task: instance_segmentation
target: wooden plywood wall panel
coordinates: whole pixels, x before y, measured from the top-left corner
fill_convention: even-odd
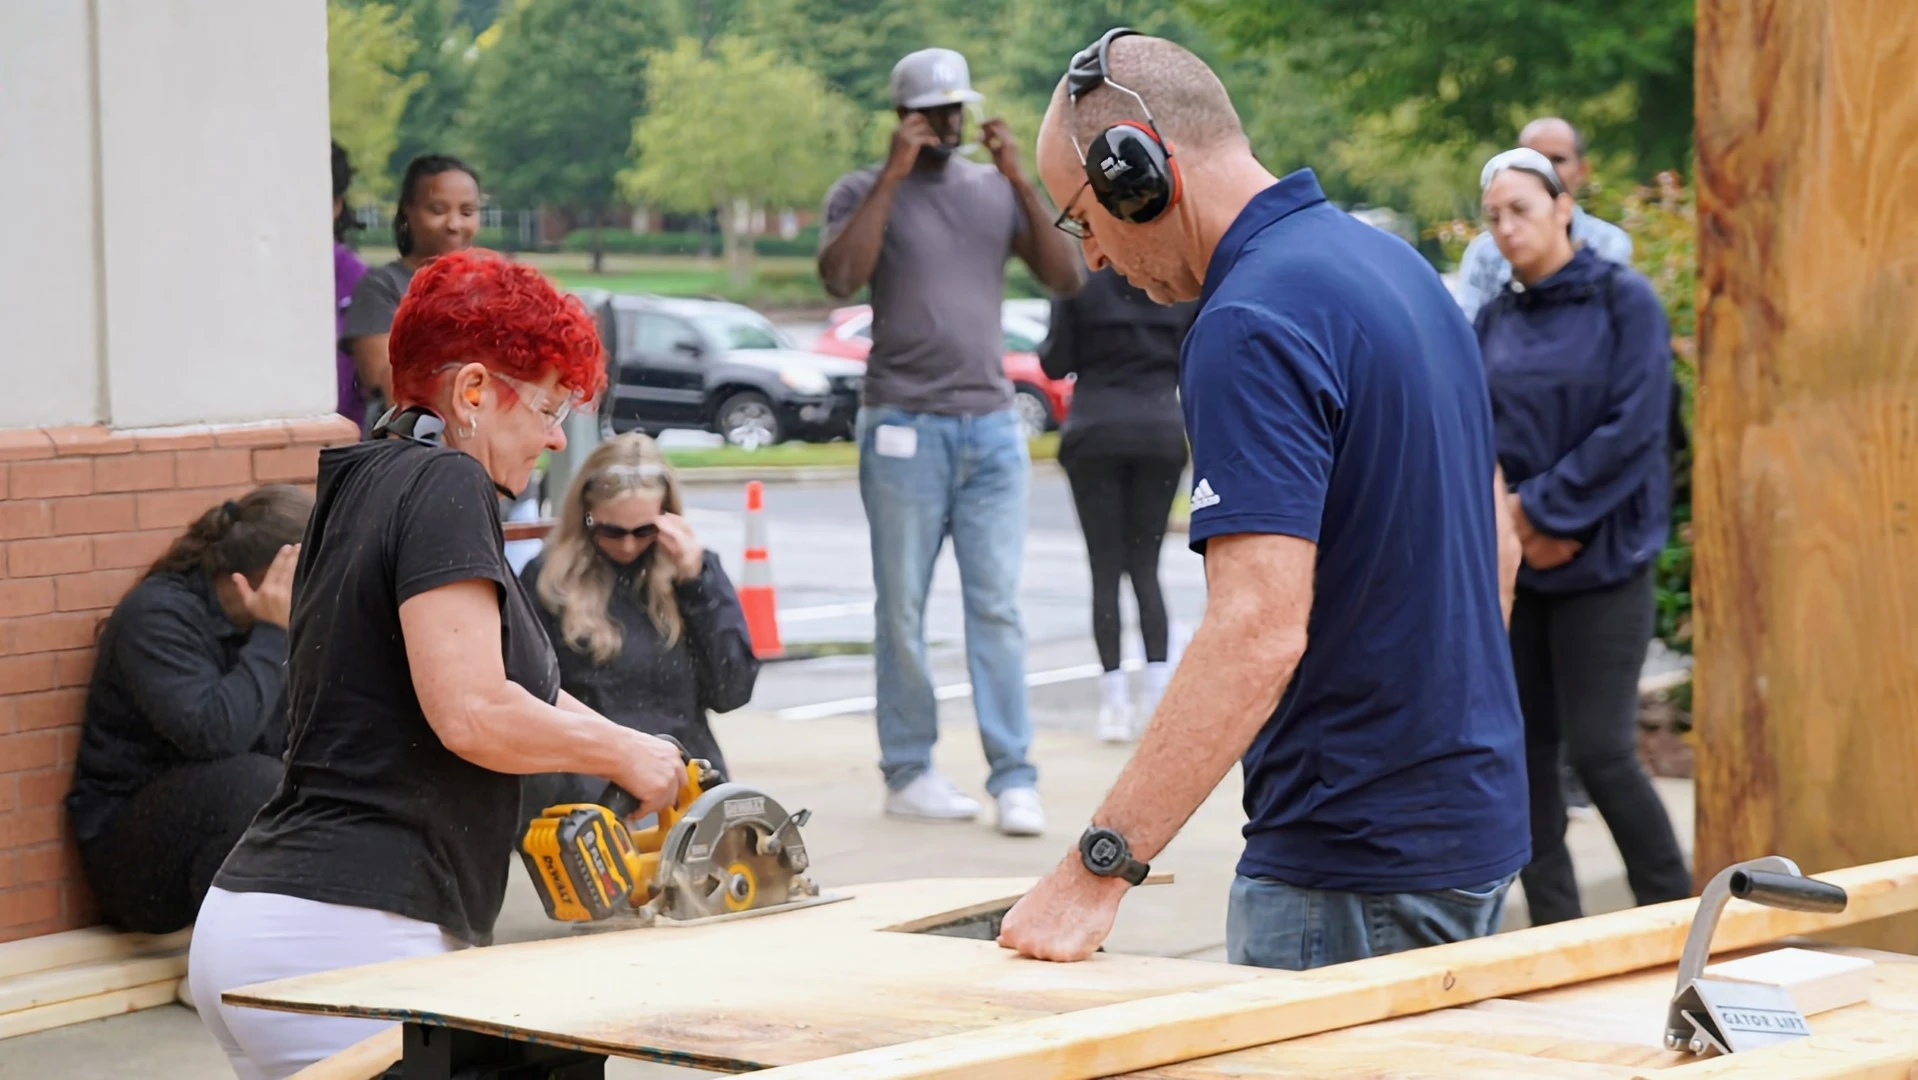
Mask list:
[[[1918,4],[1907,0],[1700,0],[1697,47],[1700,382],[1695,483],[1697,640],[1697,871],[1699,882],[1729,862],[1776,852],[1813,871],[1918,853]],[[1918,950],[1918,924],[1893,924],[1866,936],[1886,947]]]

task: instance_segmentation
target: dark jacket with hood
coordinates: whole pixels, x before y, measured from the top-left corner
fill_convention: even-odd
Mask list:
[[[1543,593],[1569,593],[1620,584],[1650,562],[1664,545],[1669,527],[1670,474],[1668,423],[1672,389],[1670,331],[1662,306],[1646,278],[1581,248],[1564,268],[1530,288],[1514,282],[1478,313],[1476,328],[1487,373],[1495,423],[1498,456],[1506,483],[1519,493],[1526,516],[1540,533],[1575,540],[1583,546],[1570,562],[1544,572],[1521,566],[1518,585]]]

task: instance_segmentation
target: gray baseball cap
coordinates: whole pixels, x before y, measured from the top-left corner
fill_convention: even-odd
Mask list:
[[[916,110],[983,101],[983,97],[971,88],[968,63],[959,52],[943,48],[928,48],[911,53],[898,62],[891,73],[890,87],[893,106]]]

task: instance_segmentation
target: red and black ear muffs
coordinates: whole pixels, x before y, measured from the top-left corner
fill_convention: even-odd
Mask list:
[[[1109,31],[1073,58],[1067,74],[1069,96],[1074,105],[1081,96],[1102,84],[1134,98],[1144,115],[1144,122],[1123,121],[1105,129],[1086,146],[1078,147],[1089,187],[1097,201],[1116,218],[1136,225],[1151,222],[1177,203],[1183,191],[1177,163],[1158,131],[1143,97],[1107,77],[1106,52],[1114,39],[1137,33],[1122,26]]]

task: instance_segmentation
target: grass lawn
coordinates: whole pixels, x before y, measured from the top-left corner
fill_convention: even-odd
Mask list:
[[[648,256],[606,255],[602,274],[592,273],[590,254],[569,252],[548,253],[516,253],[516,260],[538,268],[563,289],[597,288],[617,293],[640,293],[676,297],[720,297],[763,308],[825,307],[833,303],[817,278],[814,260],[805,257],[761,256],[754,261],[755,280],[744,290],[734,289],[723,260],[693,256]],[[367,246],[357,252],[368,265],[380,265],[397,257],[393,249]]]
[[[668,450],[665,455],[675,468],[686,469],[723,467],[736,468],[753,468],[853,466],[858,462],[857,445],[847,441],[827,443],[807,443],[795,441],[757,450],[745,450],[733,447],[702,449]],[[1031,441],[1028,448],[1034,461],[1056,460],[1058,435],[1053,433]]]

